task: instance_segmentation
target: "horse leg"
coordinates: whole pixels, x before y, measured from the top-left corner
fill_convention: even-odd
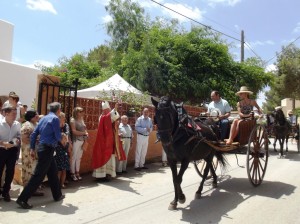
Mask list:
[[[189,164],[189,161],[187,160],[183,160],[185,161],[181,161],[181,166],[179,172],[177,176],[177,182],[178,186],[177,191],[178,189],[178,200],[180,204],[181,202],[181,204],[185,203],[186,199],[185,195],[183,194],[181,186],[182,180],[183,175],[187,168]]]
[[[195,195],[195,199],[199,199],[201,198],[201,194],[203,189],[203,186],[209,172],[212,160],[212,157],[210,158],[204,161],[206,161],[206,166],[204,170],[203,177],[199,187]]]
[[[213,167],[212,163],[211,162],[210,168],[211,174],[212,172],[213,179],[213,183],[212,184],[213,188],[217,188],[218,187],[217,180],[217,176]]]
[[[286,138],[286,152],[288,152],[288,145],[289,135],[287,135]]]
[[[280,158],[284,157],[283,156],[283,151],[284,139],[279,139],[280,149]]]
[[[173,183],[175,196],[174,200],[171,202],[168,208],[170,210],[176,210],[177,208],[178,195],[178,191],[177,188],[178,190],[177,177],[177,161],[172,160],[171,162],[168,158],[168,162],[172,172]]]
[[[274,149],[274,152],[277,152],[276,147],[277,138],[275,137],[273,145]]]

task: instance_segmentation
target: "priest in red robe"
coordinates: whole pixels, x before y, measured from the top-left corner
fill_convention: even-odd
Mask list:
[[[119,160],[125,160],[126,158],[124,151],[120,143],[120,139],[118,133],[118,129],[115,128],[115,123],[120,116],[117,111],[118,107],[118,103],[115,104],[115,107],[112,111],[107,101],[102,102],[102,114],[99,119],[99,122],[97,136],[93,150],[92,165],[94,170],[92,176],[100,180],[107,181],[112,177],[116,177],[116,158]]]

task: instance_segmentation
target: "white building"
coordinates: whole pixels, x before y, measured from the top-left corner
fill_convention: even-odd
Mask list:
[[[281,103],[282,109],[286,116],[287,116],[287,114],[289,110],[293,110],[293,99],[291,98],[286,98],[282,100],[281,99]],[[295,108],[300,108],[300,100],[295,100]]]
[[[6,21],[0,20],[0,79],[1,77],[0,86],[0,96],[4,95],[8,95],[9,91],[13,91],[18,94],[23,105],[27,104],[30,109],[33,101],[36,97],[37,85],[37,76],[42,73],[40,70],[23,65],[17,64],[12,62],[13,36],[14,29],[14,25]]]

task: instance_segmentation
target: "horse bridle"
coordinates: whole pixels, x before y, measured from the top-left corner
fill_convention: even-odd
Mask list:
[[[172,109],[176,111],[176,110],[175,106],[174,106],[171,101],[171,105],[167,107],[159,108],[157,106],[157,111],[164,111],[167,115],[168,113],[171,123],[171,127],[166,129],[161,130],[161,129],[158,130],[158,134],[163,133],[167,133],[171,136],[170,140],[171,139],[166,145],[170,145],[173,140],[173,136],[172,135],[174,127],[174,118],[172,113]]]

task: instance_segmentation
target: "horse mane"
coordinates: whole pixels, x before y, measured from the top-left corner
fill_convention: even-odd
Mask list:
[[[285,125],[285,124],[287,121],[282,110],[280,109],[276,111],[275,114],[275,123],[279,124],[281,126]]]

